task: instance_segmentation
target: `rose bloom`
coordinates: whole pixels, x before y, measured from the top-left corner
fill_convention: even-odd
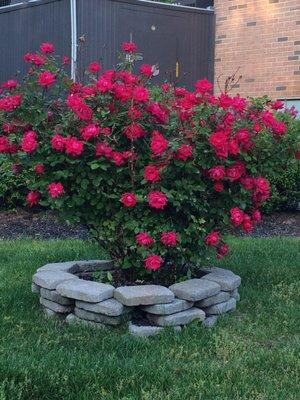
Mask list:
[[[242,222],[243,230],[247,233],[248,233],[252,231],[254,226],[253,227],[253,223],[249,215],[245,214],[244,217],[243,224]]]
[[[161,86],[162,91],[165,93],[166,93],[168,92],[170,88],[170,84],[166,83],[163,83]]]
[[[214,183],[214,190],[217,192],[222,192],[224,190],[224,186],[223,182],[219,181],[218,181]]]
[[[195,85],[196,91],[196,93],[204,94],[212,90],[213,86],[207,79],[201,79],[203,80],[198,80]]]
[[[10,142],[6,136],[0,136],[0,153],[4,153],[8,152],[10,146]]]
[[[121,166],[123,163],[124,165],[125,159],[123,155],[122,152],[116,151],[112,151],[112,154],[111,152],[110,157],[117,166]]]
[[[3,110],[9,112],[13,111],[16,108],[21,104],[22,99],[22,95],[21,94],[17,94],[15,95],[6,96],[1,98],[0,99],[0,110]]]
[[[100,132],[100,127],[94,124],[89,124],[82,128],[81,127],[80,133],[83,139],[85,140],[89,140],[94,137],[98,136]]]
[[[99,63],[95,61],[94,61],[90,63],[88,67],[88,70],[92,73],[96,73],[101,70],[101,66],[100,63]]]
[[[144,260],[145,266],[145,268],[149,270],[158,270],[161,266],[163,262],[163,259],[158,255],[150,255]]]
[[[43,174],[45,172],[45,168],[43,164],[37,164],[34,169],[37,174]]]
[[[126,192],[122,194],[121,198],[121,202],[122,202],[124,206],[129,207],[134,207],[137,203],[137,198],[135,194],[134,193]]]
[[[128,115],[131,120],[135,120],[139,119],[142,115],[142,113],[141,111],[137,106],[133,105],[134,106],[130,106],[128,110]]]
[[[100,127],[100,134],[106,136],[110,136],[111,134],[111,128],[109,127]]]
[[[70,57],[65,55],[64,57],[63,55],[62,62],[64,64],[69,64],[71,60]]]
[[[248,144],[251,139],[251,138],[250,134],[248,130],[243,128],[243,129],[238,130],[235,136],[236,139],[239,144],[243,145]]]
[[[53,53],[55,50],[54,45],[51,43],[47,42],[40,44],[40,49],[43,54]]]
[[[79,141],[76,137],[72,137],[70,136],[65,139],[65,151],[66,153],[74,156],[81,155],[83,151],[84,146],[84,142],[80,140]]]
[[[210,233],[205,236],[205,241],[206,245],[212,246],[216,246],[219,243],[220,235],[218,231],[211,231]]]
[[[147,102],[149,99],[149,90],[144,87],[145,86],[139,85],[134,88],[132,94],[132,99],[138,102]]]
[[[217,257],[218,259],[222,259],[229,251],[229,247],[226,243],[222,243],[218,248],[217,253]]]
[[[2,85],[3,88],[8,89],[16,88],[17,84],[18,84],[16,80],[9,80],[5,82]]]
[[[150,182],[156,182],[160,180],[160,170],[157,166],[153,165],[149,165],[145,167],[144,174],[144,179]]]
[[[124,52],[133,53],[131,52],[136,52],[137,50],[137,45],[135,43],[129,42],[123,42],[121,47]]]
[[[226,176],[225,167],[221,165],[218,165],[213,167],[208,170],[208,174],[210,178],[217,181],[221,180]]]
[[[191,145],[185,144],[183,144],[177,149],[176,154],[176,158],[180,159],[184,161],[185,161],[190,157],[192,156],[193,152],[193,148]]]
[[[140,67],[140,73],[143,75],[148,76],[146,77],[151,77],[153,74],[152,66],[148,64],[142,64]]]
[[[95,152],[96,156],[100,156],[111,157],[113,150],[107,143],[103,141],[100,141],[96,143],[95,148]]]
[[[167,246],[175,246],[177,243],[178,238],[178,234],[174,231],[169,231],[171,232],[165,232],[161,234],[161,238],[160,239],[163,244]]]
[[[36,132],[32,131],[27,131],[23,136],[22,138],[21,145],[22,150],[27,153],[31,153],[35,150],[37,149],[38,145]]]
[[[9,134],[10,133],[14,131],[16,127],[13,123],[8,122],[4,122],[6,123],[3,123],[2,128],[4,132]]]
[[[236,140],[229,140],[228,143],[228,153],[231,155],[237,155],[240,151],[240,149],[238,144]]]
[[[63,151],[65,147],[66,138],[65,138],[61,135],[58,133],[57,133],[52,137],[51,142],[51,144],[52,148],[58,151]]]
[[[227,168],[226,169],[226,174],[230,181],[232,182],[239,179],[245,172],[246,171],[245,164],[241,161],[236,161],[233,165]]]
[[[64,187],[63,187],[62,183],[58,182],[53,182],[48,185],[48,190],[49,194],[52,198],[56,198],[62,195],[64,191]]]
[[[231,222],[232,222],[234,226],[238,226],[242,224],[244,220],[245,213],[240,208],[236,207],[235,207],[230,210]]]
[[[261,219],[261,214],[259,210],[254,210],[252,213],[252,220],[256,222],[259,222]]]
[[[27,202],[28,202],[31,207],[34,205],[38,204],[40,197],[40,192],[36,190],[34,191],[29,191],[26,197]]]
[[[128,139],[132,139],[131,140],[137,139],[144,135],[144,131],[141,125],[135,122],[132,122],[131,124],[125,127],[124,127],[123,131],[126,137],[127,135]]]
[[[158,131],[153,131],[150,143],[150,147],[152,152],[157,156],[162,155],[165,151],[167,148],[169,143],[167,139]]]
[[[43,87],[48,87],[54,84],[55,80],[55,76],[52,72],[48,71],[43,71],[45,72],[40,73],[38,79],[38,84]]]
[[[136,235],[136,241],[139,245],[144,246],[150,245],[155,242],[154,241],[154,240],[148,233],[144,232],[141,232]]]
[[[154,117],[157,122],[161,124],[165,124],[168,122],[169,118],[169,111],[161,104],[157,102],[151,102],[147,107],[147,111]]]
[[[213,132],[209,137],[209,141],[212,146],[213,146],[216,153],[218,157],[222,158],[226,158],[228,155],[228,141],[226,133],[222,131],[216,131],[218,132]]]
[[[168,199],[166,195],[163,193],[159,191],[151,191],[148,195],[148,200],[150,207],[157,209],[163,209],[166,205],[168,203]]]

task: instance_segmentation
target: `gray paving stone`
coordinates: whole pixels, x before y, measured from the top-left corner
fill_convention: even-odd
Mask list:
[[[236,301],[234,298],[230,298],[228,301],[214,305],[211,306],[203,309],[207,315],[218,315],[223,314],[227,312],[234,311],[236,308]]]
[[[193,307],[194,302],[189,302],[185,300],[179,299],[175,299],[173,302],[164,304],[158,304],[154,305],[146,306],[139,307],[143,310],[149,313],[159,315],[167,315],[172,314],[189,309],[189,308]]]
[[[124,314],[121,316],[114,317],[101,314],[92,312],[75,307],[74,312],[74,314],[78,317],[82,319],[100,323],[102,323],[110,325],[119,325],[128,320],[130,314]]]
[[[65,297],[88,302],[95,303],[108,299],[113,297],[114,289],[112,285],[79,279],[71,281],[68,281],[58,285],[56,289],[58,293]]]
[[[43,288],[41,288],[40,293],[41,297],[62,305],[74,305],[75,301],[74,299],[70,299],[66,297],[61,296],[56,290],[51,290]]]
[[[39,294],[40,292],[40,288],[41,290],[40,286],[36,285],[33,281],[31,284],[31,289],[32,293]]]
[[[238,289],[236,289],[230,292],[230,296],[234,298],[238,301],[240,300],[240,296],[238,292]]]
[[[214,295],[220,292],[220,285],[214,282],[202,279],[191,279],[186,281],[173,284],[169,289],[174,293],[176,297],[186,300],[191,301],[198,301],[203,299]]]
[[[33,283],[34,283],[39,286],[50,290],[54,290],[62,282],[78,280],[78,277],[69,273],[58,271],[41,271],[36,273],[33,277]]]
[[[156,335],[164,330],[163,329],[162,327],[154,326],[139,326],[134,324],[130,322],[129,325],[129,332],[132,336],[139,337],[147,337]]]
[[[210,327],[208,328],[215,326],[217,322],[218,318],[218,316],[217,315],[213,315],[208,317],[203,321],[203,325],[206,327]]]
[[[89,311],[102,314],[109,316],[119,316],[124,313],[131,310],[130,308],[126,307],[117,300],[113,298],[100,302],[96,303],[90,303],[77,300],[76,303],[76,307],[79,308]]]
[[[147,314],[147,318],[153,323],[160,326],[170,326],[185,325],[197,319],[201,320],[202,322],[205,318],[205,313],[201,310],[198,308],[191,308],[189,309],[178,313],[162,316],[151,314]]]
[[[78,262],[76,261],[71,261],[67,262],[51,263],[49,263],[37,269],[37,272],[46,271],[53,271],[70,272],[71,268],[72,267]]]
[[[45,307],[57,313],[66,314],[72,312],[74,307],[72,306],[67,306],[56,303],[42,297],[40,297],[40,303]]]
[[[104,271],[113,269],[113,262],[109,260],[75,260],[73,261],[64,262],[56,263],[50,263],[41,267],[36,271],[60,271],[72,273],[76,273],[80,272],[89,271],[91,272],[100,270]]]
[[[241,283],[241,279],[239,276],[228,270],[217,268],[219,269],[215,268],[210,273],[202,277],[202,279],[207,280],[218,283],[220,286],[222,291],[231,291],[237,288]]]
[[[167,288],[163,286],[157,285],[140,285],[136,286],[125,286],[117,288],[114,293],[114,297],[123,304],[127,306],[152,305],[154,304],[167,303],[171,303],[174,299],[174,294]]]
[[[69,314],[66,318],[65,320],[67,324],[71,325],[76,324],[87,326],[94,328],[101,329],[107,329],[107,326],[101,323],[90,321],[85,320],[80,318],[73,314]]]
[[[47,308],[43,306],[42,305],[43,312],[46,318],[51,319],[55,319],[64,320],[66,315],[67,314],[63,314],[55,312],[54,311]]]
[[[205,307],[206,307],[223,302],[224,302],[230,299],[230,297],[231,297],[229,292],[221,291],[221,292],[213,296],[208,297],[195,303],[195,306],[200,308]]]

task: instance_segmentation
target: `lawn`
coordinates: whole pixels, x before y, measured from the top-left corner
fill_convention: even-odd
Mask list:
[[[215,328],[208,329],[195,322],[181,332],[166,331],[159,336],[146,339],[134,339],[124,330],[102,331],[91,328],[69,326],[44,318],[35,295],[30,292],[31,276],[39,266],[53,261],[102,257],[92,243],[75,240],[53,241],[0,241],[0,400],[28,399],[33,400],[216,400],[286,400],[299,399],[299,335],[299,293],[300,243],[298,239],[278,238],[260,239],[240,238],[231,240],[232,252],[221,264],[242,276],[241,298],[236,313],[223,316]]]

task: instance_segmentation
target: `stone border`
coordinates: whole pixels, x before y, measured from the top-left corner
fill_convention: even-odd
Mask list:
[[[211,327],[216,324],[218,317],[222,314],[234,311],[239,297],[238,288],[241,283],[241,278],[229,270],[215,267],[200,269],[205,275],[200,278],[196,278],[173,284],[169,288],[159,285],[144,285],[115,287],[111,285],[79,278],[76,274],[82,274],[99,271],[114,272],[113,262],[105,260],[86,260],[47,264],[37,270],[32,281],[32,292],[40,295],[40,302],[47,317],[58,317],[70,324],[77,323],[100,328],[105,328],[129,323],[129,331],[132,335],[137,337],[154,335],[162,331],[164,327],[170,326],[177,330],[195,320],[201,321],[207,327]],[[136,325],[131,321],[135,314],[141,314],[149,321],[149,325]]]

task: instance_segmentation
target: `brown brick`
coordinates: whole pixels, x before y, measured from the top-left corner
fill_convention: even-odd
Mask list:
[[[278,86],[277,88],[276,86],[276,91],[282,91],[286,90],[286,86]]]
[[[297,60],[300,58],[297,56],[290,56],[289,55],[288,60],[293,61],[293,60]]]
[[[269,2],[270,4],[279,3],[279,0],[269,0]]]
[[[247,26],[256,26],[257,23],[254,21],[253,22],[249,22],[248,21]]]
[[[228,7],[228,10],[234,10],[238,8],[237,6],[232,6]]]
[[[300,41],[295,41],[294,44],[295,46],[300,45]]]
[[[288,41],[288,37],[278,37],[277,41],[280,42],[284,42]]]
[[[296,70],[295,72],[294,70],[294,75],[300,75],[300,70]]]

